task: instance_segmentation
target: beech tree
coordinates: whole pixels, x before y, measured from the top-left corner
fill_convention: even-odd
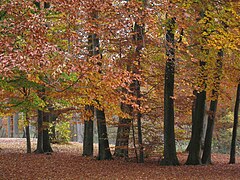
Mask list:
[[[107,132],[107,124],[112,123],[113,115],[117,115],[119,119],[115,155],[128,157],[130,125],[137,126],[132,129],[137,130],[136,147],[138,162],[144,162],[144,151],[148,151],[147,146],[153,146],[150,142],[155,142],[155,146],[160,154],[162,144],[164,148],[162,165],[178,165],[176,150],[175,138],[181,142],[189,135],[191,103],[194,101],[192,116],[192,134],[187,164],[211,163],[211,144],[215,119],[219,116],[216,110],[218,101],[222,100],[227,83],[231,88],[240,81],[232,78],[239,73],[239,2],[227,1],[222,0],[211,2],[205,0],[197,1],[157,1],[153,0],[145,1],[92,1],[86,0],[73,2],[54,0],[49,3],[26,0],[16,1],[0,1],[0,21],[1,25],[0,34],[0,74],[1,111],[6,114],[23,111],[26,115],[26,125],[27,134],[31,114],[38,116],[38,139],[37,152],[51,152],[48,130],[48,124],[62,113],[73,111],[82,115],[81,119],[85,120],[84,148],[83,155],[93,156],[93,122],[95,114],[98,126],[99,144],[99,159],[112,159]],[[203,129],[203,117],[208,114],[208,127],[206,133],[203,156],[201,156],[201,141]],[[209,111],[205,111],[205,105],[211,100]],[[28,152],[31,150],[29,136],[27,142]]]
[[[237,134],[238,120],[239,109],[240,93],[240,84],[238,84],[237,89],[236,98],[234,112],[234,122],[232,134],[231,148],[230,157],[230,162],[228,163],[233,164],[234,164],[236,160],[236,138]]]
[[[166,62],[165,75],[164,97],[164,158],[161,164],[166,165],[179,165],[179,163],[176,154],[175,136],[174,129],[174,105],[173,101],[174,97],[174,84],[175,62],[175,57],[174,36],[175,18],[173,18],[169,20],[166,35],[166,54],[168,58]]]

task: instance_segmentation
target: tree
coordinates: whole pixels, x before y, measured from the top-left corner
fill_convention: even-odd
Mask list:
[[[211,154],[212,140],[214,125],[214,123],[216,115],[217,105],[218,101],[218,97],[220,85],[222,70],[222,62],[223,52],[221,49],[218,54],[218,58],[216,62],[216,72],[214,78],[216,79],[214,80],[215,86],[213,87],[212,94],[212,98],[213,98],[210,103],[210,108],[208,113],[207,127],[205,139],[203,148],[202,163],[205,164],[211,164]]]
[[[175,136],[174,129],[174,87],[175,55],[174,38],[175,22],[175,18],[173,18],[169,20],[167,29],[166,38],[166,52],[167,58],[165,70],[165,75],[164,96],[164,158],[161,163],[163,165],[179,165],[179,163],[176,154]]]
[[[188,158],[186,164],[189,165],[196,165],[201,164],[201,153],[200,155],[201,147],[201,137],[203,129],[203,121],[205,113],[205,109],[206,91],[204,90],[199,91],[201,92],[197,92],[196,99],[196,104],[194,112],[194,116],[192,122],[192,132],[191,141],[190,139],[191,144],[189,148],[189,153]],[[201,61],[200,64],[200,65],[203,69],[205,63]]]
[[[83,156],[93,156],[93,120],[92,120],[94,113],[93,115],[94,111],[94,107],[92,106],[85,106],[85,109],[88,111],[90,111],[90,118],[84,121],[84,132],[83,149]]]
[[[234,114],[234,122],[232,134],[231,148],[230,155],[230,159],[229,163],[232,164],[234,164],[236,159],[235,157],[236,153],[236,140],[237,134],[238,118],[239,111],[240,95],[240,82],[237,87],[236,99],[235,103]]]

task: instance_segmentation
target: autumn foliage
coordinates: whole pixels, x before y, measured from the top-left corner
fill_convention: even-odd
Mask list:
[[[193,110],[201,106],[194,107],[194,102],[198,100],[198,95],[204,93],[204,105],[207,109],[202,109],[203,115],[214,116],[215,120],[224,116],[233,109],[235,90],[240,81],[240,60],[239,56],[240,44],[240,15],[240,3],[236,1],[217,1],[195,0],[185,1],[179,0],[167,1],[150,0],[146,1],[134,0],[127,1],[115,0],[104,1],[96,0],[69,1],[51,0],[46,2],[27,0],[12,1],[2,0],[0,6],[0,104],[1,117],[15,112],[27,112],[32,118],[37,116],[36,110],[50,113],[49,107],[54,108],[54,112],[69,107],[68,113],[80,113],[82,121],[93,117],[93,112],[86,109],[87,105],[104,112],[108,124],[113,123],[113,116],[131,119],[131,128],[138,131],[138,140],[143,135],[143,144],[139,144],[133,148],[140,150],[144,147],[146,152],[163,152],[162,148],[164,143],[163,130],[166,126],[166,122],[173,122],[176,136],[172,141],[185,142],[191,138],[191,126],[194,119]],[[208,109],[208,104],[212,101],[218,101],[218,108],[216,113]],[[174,75],[172,83],[173,87],[164,92],[170,75]],[[169,106],[165,105],[167,97],[172,103],[172,110],[167,111]],[[131,108],[131,112],[122,109],[123,105]],[[216,126],[217,133],[222,126],[219,122]],[[172,90],[173,94],[170,98],[166,94]],[[198,112],[196,119],[201,117]],[[165,72],[170,72],[168,77]],[[168,36],[172,36],[171,42]]]

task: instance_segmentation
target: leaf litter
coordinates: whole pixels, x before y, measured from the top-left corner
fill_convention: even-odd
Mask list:
[[[187,153],[179,153],[178,156],[181,166],[160,166],[158,157],[147,158],[145,164],[139,164],[135,162],[135,159],[130,159],[130,161],[126,161],[123,159],[116,158],[113,160],[99,161],[94,157],[82,157],[82,143],[71,143],[67,145],[58,145],[54,144],[53,147],[54,152],[50,155],[44,154],[27,154],[26,152],[25,139],[6,139],[0,138],[0,179],[3,180],[22,180],[48,179],[55,180],[90,179],[161,179],[175,179],[179,180],[184,179],[201,179],[234,180],[240,179],[240,157],[237,157],[237,164],[228,164],[229,159],[229,155],[225,154],[213,154],[212,157],[213,165],[186,166],[184,163],[187,158]],[[36,147],[36,140],[33,139],[32,146],[33,151]],[[95,153],[97,150],[95,146]]]

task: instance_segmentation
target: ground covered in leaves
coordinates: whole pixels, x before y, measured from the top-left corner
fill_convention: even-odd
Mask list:
[[[121,159],[117,159],[109,161],[98,161],[94,158],[87,158],[81,156],[82,147],[80,143],[72,143],[68,145],[52,145],[55,152],[50,155],[44,154],[26,154],[25,147],[25,139],[4,139],[0,138],[0,180],[17,179],[31,180],[34,179],[51,179],[55,180],[66,179],[192,179],[236,179],[240,179],[240,165],[239,163],[232,165],[228,165],[229,155],[214,154],[212,160],[213,158],[214,165],[204,166],[188,166],[184,165],[173,167],[162,166],[158,165],[159,158],[148,158],[144,164],[137,164],[133,159],[128,162]],[[178,154],[179,158],[182,165],[186,160],[187,154]],[[36,146],[36,140],[33,141],[33,150]],[[239,156],[236,161],[240,162]]]

